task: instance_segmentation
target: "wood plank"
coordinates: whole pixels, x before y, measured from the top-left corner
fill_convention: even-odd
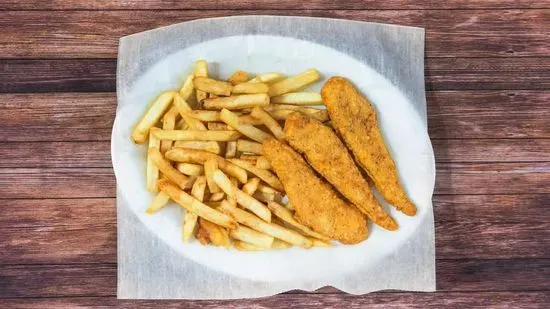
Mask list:
[[[39,297],[114,296],[116,292],[116,264],[111,264],[75,264],[71,265],[8,265],[0,266],[0,279],[6,285],[0,291],[0,298]],[[441,292],[491,291],[495,292],[512,291],[549,290],[550,260],[546,259],[518,259],[514,260],[437,260],[438,283],[437,290]],[[337,290],[330,288],[322,288],[319,292],[337,293]]]
[[[431,57],[495,57],[524,56],[547,56],[549,52],[550,38],[547,34],[547,26],[550,21],[550,16],[544,9],[527,10],[350,10],[294,10],[290,11],[268,10],[205,10],[160,11],[156,10],[142,11],[4,11],[0,26],[4,30],[0,40],[0,58],[115,58],[117,53],[118,39],[122,36],[197,18],[218,17],[232,15],[292,15],[342,18],[363,21],[390,23],[426,28],[426,56]],[[39,22],[48,19],[48,23]]]
[[[546,291],[537,291],[535,292],[447,292],[425,293],[397,292],[377,292],[362,296],[351,295],[342,293],[334,294],[323,294],[305,293],[282,294],[256,299],[226,300],[196,300],[192,301],[178,300],[164,300],[160,302],[156,300],[118,300],[113,297],[43,298],[22,298],[0,299],[0,306],[13,309],[74,308],[163,308],[212,309],[222,307],[228,309],[263,308],[303,308],[313,305],[319,308],[348,308],[353,309],[366,308],[377,309],[398,308],[421,309],[452,309],[475,308],[500,309],[540,309],[550,307],[550,293]]]
[[[550,72],[550,58],[528,57],[511,60],[507,58],[427,58],[425,67],[426,75],[426,89],[431,90],[525,90],[550,89],[550,75],[545,73]],[[0,92],[114,92],[116,88],[116,59],[49,59],[35,60],[13,59],[0,59]]]
[[[550,91],[444,91],[427,93],[429,124],[429,132],[432,139],[522,138],[550,138],[550,111],[547,104],[550,99]],[[115,112],[116,102],[115,93],[54,93],[50,94],[0,94],[0,107],[5,112],[0,114],[0,139],[4,142],[61,141],[109,141]]]
[[[343,2],[337,2],[330,0],[311,0],[306,3],[287,0],[272,0],[252,1],[248,0],[216,1],[189,0],[185,1],[171,0],[123,1],[102,0],[88,1],[70,0],[58,1],[22,0],[4,0],[0,5],[1,10],[33,10],[37,8],[53,10],[108,10],[112,9],[121,10],[141,10],[206,9],[238,9],[245,10],[270,9],[285,10],[306,9],[310,10],[333,9],[373,10],[378,9],[431,9],[500,9],[523,8],[550,8],[548,2],[544,0],[452,0],[445,1],[431,0],[424,1],[388,0],[384,1],[372,0],[350,0]]]

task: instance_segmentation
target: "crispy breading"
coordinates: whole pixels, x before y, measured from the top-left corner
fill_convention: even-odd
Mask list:
[[[359,169],[355,164],[347,149],[331,128],[312,118],[298,113],[293,113],[286,119],[284,130],[285,138],[293,148],[303,155],[311,166],[362,212],[368,216],[374,223],[388,230],[396,230],[398,226],[391,216],[384,211],[372,193],[368,183],[363,177]]]
[[[366,219],[357,209],[340,198],[330,185],[319,178],[300,155],[289,146],[271,137],[263,143],[263,153],[280,179],[282,183],[290,201],[296,209],[295,218],[301,223],[308,226],[319,233],[346,244],[354,244],[363,241],[368,235]]]
[[[386,201],[404,213],[411,216],[415,215],[417,210],[415,205],[410,201],[400,183],[395,164],[388,151],[380,132],[375,110],[367,99],[362,96],[349,81],[341,77],[331,77],[322,88],[321,94],[330,116],[332,124],[352,152],[357,161],[371,179]]]

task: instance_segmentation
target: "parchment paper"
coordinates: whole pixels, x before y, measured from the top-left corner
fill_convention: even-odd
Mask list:
[[[361,294],[384,289],[419,291],[435,291],[435,258],[434,227],[432,206],[420,226],[404,245],[374,266],[351,273],[321,281],[265,282],[236,278],[210,269],[185,258],[147,230],[125,203],[117,189],[118,264],[118,297],[126,299],[220,299],[262,297],[294,289],[311,291],[326,285],[330,285],[348,293]],[[419,28],[319,18],[256,16],[243,16],[198,20],[174,25],[124,37],[120,39],[117,79],[117,92],[120,102],[138,78],[160,59],[174,52],[207,40],[238,35],[274,35],[290,37],[318,43],[341,51],[372,67],[399,88],[413,104],[425,124],[427,119],[424,86],[424,30]],[[117,113],[123,107],[118,104]]]

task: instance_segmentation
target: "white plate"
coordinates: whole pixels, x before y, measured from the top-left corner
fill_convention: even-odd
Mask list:
[[[147,228],[175,250],[188,258],[213,269],[239,277],[262,281],[274,281],[311,280],[336,276],[361,268],[375,266],[377,261],[403,245],[429,212],[435,179],[435,164],[431,144],[425,128],[413,106],[401,92],[386,79],[364,64],[336,50],[318,44],[286,37],[270,36],[235,36],[202,42],[161,59],[137,81],[127,97],[126,107],[117,112],[112,135],[112,157],[117,183],[123,198]],[[403,184],[412,201],[419,207],[416,217],[407,217],[389,206],[391,215],[397,220],[400,226],[398,231],[392,233],[370,224],[370,235],[365,242],[352,246],[338,245],[330,249],[318,248],[308,250],[297,248],[282,251],[244,252],[199,245],[196,241],[185,245],[181,240],[181,220],[184,212],[176,205],[172,205],[154,215],[146,215],[145,210],[153,197],[145,188],[146,151],[144,146],[137,146],[128,139],[132,130],[147,106],[162,90],[179,88],[196,59],[208,59],[212,76],[226,78],[238,68],[253,73],[276,71],[291,75],[313,67],[317,68],[325,78],[336,75],[347,77],[367,96],[376,107],[384,136],[396,163]],[[321,82],[312,89],[320,90]]]

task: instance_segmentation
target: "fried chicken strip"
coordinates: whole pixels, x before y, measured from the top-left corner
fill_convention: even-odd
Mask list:
[[[368,183],[364,178],[344,145],[331,129],[313,118],[297,113],[293,113],[287,118],[284,129],[285,138],[294,149],[303,154],[310,165],[363,213],[367,215],[374,223],[388,230],[396,230],[398,226],[391,216],[384,211],[372,193]]]
[[[332,239],[336,239],[345,244],[353,244],[363,241],[368,235],[366,219],[356,208],[343,201],[329,185],[318,177],[308,165],[302,157],[289,146],[273,138],[263,142],[263,153],[278,176],[282,183],[290,201],[296,209],[295,218],[301,223],[310,227],[315,231]]]
[[[408,198],[399,181],[395,164],[388,151],[380,132],[375,110],[367,99],[360,95],[353,85],[347,80],[341,77],[331,77],[322,88],[321,94],[330,116],[333,125],[352,152],[355,158],[371,179],[386,201],[407,215],[412,216],[416,214],[417,208]]]

